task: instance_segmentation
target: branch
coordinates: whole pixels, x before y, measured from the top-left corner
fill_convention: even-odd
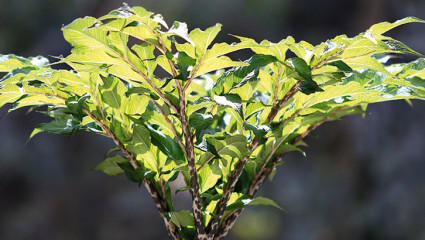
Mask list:
[[[179,105],[180,109],[175,108],[176,113],[179,115],[182,126],[182,131],[185,139],[186,147],[181,149],[185,149],[186,156],[188,160],[188,166],[189,170],[192,200],[193,215],[194,215],[196,229],[198,238],[202,239],[206,238],[205,230],[203,224],[202,207],[197,176],[195,157],[194,149],[193,140],[191,136],[187,118],[185,104],[186,106],[185,96],[184,91],[178,79],[175,79],[176,85],[178,89],[179,97]],[[156,36],[161,46],[163,54],[166,54],[167,50],[161,39],[159,35],[148,26],[148,27]],[[171,59],[168,59],[169,64],[173,74],[174,79],[177,75],[177,71]],[[181,146],[183,145],[181,142]]]
[[[223,221],[214,238],[214,240],[218,240],[227,235],[229,231],[232,227],[241,213],[242,213],[243,209],[238,209],[229,214]],[[265,170],[259,176],[258,174],[252,182],[249,188],[248,193],[249,195],[254,196],[258,190],[262,185],[271,173],[274,167],[270,167]],[[303,133],[292,141],[291,144],[295,144],[302,140],[307,135],[329,119],[331,117],[325,117],[315,124],[311,126]],[[273,162],[277,162],[283,157],[285,153],[281,153],[274,157]],[[332,114],[335,114],[345,109],[350,108],[348,105],[347,107],[343,107],[333,112]]]
[[[302,81],[297,81],[286,94],[279,102],[278,104],[273,106],[272,110],[269,115],[266,121],[267,123],[271,123],[277,114],[284,105],[298,92],[298,88]]]
[[[217,205],[217,207],[215,213],[216,216],[213,221],[211,221],[207,228],[208,230],[208,236],[211,238],[215,235],[221,219],[225,211],[227,204],[239,178],[240,177],[245,166],[249,158],[249,156],[247,156],[240,160],[235,168],[235,169],[227,184],[225,193],[224,194]]]
[[[329,60],[335,56],[336,56],[342,53],[345,49],[346,48],[342,48],[342,49],[332,54],[324,59],[320,61],[314,66],[313,66],[311,71],[312,71],[328,62]]]
[[[229,214],[223,221],[214,238],[214,240],[218,240],[226,236],[242,212],[243,208],[236,210]],[[273,167],[267,169],[263,172],[261,174],[257,174],[255,178],[252,182],[249,188],[248,193],[249,195],[254,196],[255,194],[273,170]],[[327,120],[321,119],[323,120],[309,128],[306,132],[309,132],[306,135],[317,127],[321,124]],[[275,156],[275,157],[273,161],[274,162],[278,161],[284,154],[285,153]],[[293,145],[294,144],[302,139],[302,137],[298,138],[297,138],[293,141]],[[325,117],[328,118],[330,117]]]
[[[175,79],[175,82],[178,89],[179,97],[179,104],[180,108],[178,112],[182,126],[182,131],[185,139],[186,147],[185,152],[188,160],[188,164],[190,179],[192,203],[193,213],[195,221],[195,225],[198,239],[206,239],[207,235],[206,235],[203,223],[202,207],[200,195],[199,190],[199,185],[197,175],[195,157],[194,149],[193,140],[191,136],[187,118],[186,111],[185,91],[188,85],[188,83],[183,89],[178,79]],[[177,71],[171,59],[168,59],[169,64],[173,74],[174,79],[177,75]],[[165,55],[166,49],[161,39],[156,32],[153,31],[162,47],[162,51]],[[189,85],[193,78],[192,78],[188,81]]]
[[[263,183],[269,174],[270,174],[273,167],[266,169],[264,173],[256,176],[252,182],[250,187],[249,194],[255,194],[258,189]],[[292,140],[290,144],[295,145],[309,134],[319,126],[331,118],[328,116],[323,118],[318,122],[309,127],[307,130],[293,140]],[[354,106],[346,106],[338,109],[331,113],[334,115],[343,110],[353,107]],[[284,154],[284,153],[276,155],[274,158],[273,162],[276,162],[280,160]],[[270,155],[269,157],[274,154],[274,150]],[[283,142],[282,140],[280,144]]]
[[[213,159],[214,159],[215,156],[213,155],[199,167],[197,168],[197,172],[198,172],[206,165]]]
[[[180,110],[179,115],[182,126],[182,129],[185,140],[186,145],[186,149],[190,179],[191,192],[193,213],[195,219],[195,223],[197,234],[199,239],[208,239],[204,227],[203,220],[201,199],[200,197],[196,166],[194,149],[193,140],[191,136],[188,122],[186,113],[185,102],[185,95],[179,81],[176,78],[176,84],[178,89],[179,95]]]
[[[213,223],[208,226],[210,236],[214,236],[215,232],[216,232],[226,207],[231,194],[249,158],[250,157],[245,157],[238,163],[232,176],[229,181],[228,186],[224,195],[220,200],[218,207],[215,213],[216,217]],[[298,87],[301,81],[297,81],[292,87],[286,94],[279,102],[278,104],[275,104],[266,121],[270,124],[281,109],[298,91]],[[253,141],[250,146],[253,151],[258,145],[258,138],[255,137]],[[278,87],[278,85],[275,86]]]
[[[266,120],[266,122],[270,124],[273,121],[277,114],[282,108],[298,91],[298,87],[301,83],[303,81],[297,81],[286,94],[279,102],[278,104],[274,104],[274,105]],[[256,136],[251,143],[250,146],[251,149],[254,150],[256,149],[258,145],[258,140]],[[286,124],[288,121],[283,122]]]
[[[180,236],[176,226],[163,215],[164,214],[170,211],[165,199],[161,198],[153,183],[147,179],[143,179],[143,183],[146,188],[154,201],[155,204],[158,209],[166,227],[169,236],[174,239],[180,239]],[[91,113],[87,109],[83,109],[83,112],[87,114],[90,117],[98,124],[102,127],[107,134],[109,138],[111,138],[114,142],[120,149],[128,160],[129,160],[135,170],[141,168],[140,164],[138,163],[133,154],[128,151],[125,147],[114,134],[108,126],[97,118]],[[164,195],[165,198],[165,192]]]

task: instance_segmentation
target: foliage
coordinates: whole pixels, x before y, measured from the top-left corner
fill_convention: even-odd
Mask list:
[[[0,55],[0,71],[8,73],[0,81],[0,107],[9,103],[10,111],[26,107],[36,108],[44,106],[52,121],[38,125],[30,137],[40,132],[70,136],[83,130],[111,138],[117,144],[107,155],[118,150],[122,153],[111,156],[94,168],[112,176],[125,174],[130,181],[146,187],[163,219],[170,237],[176,239],[218,239],[225,236],[243,209],[249,205],[270,205],[280,208],[275,201],[262,197],[253,197],[258,189],[283,161],[281,156],[290,151],[302,152],[303,138],[324,122],[338,120],[344,116],[365,113],[367,104],[398,99],[425,99],[425,60],[420,58],[410,63],[386,65],[388,54],[410,54],[422,56],[401,42],[382,34],[402,24],[425,21],[411,17],[392,23],[386,22],[374,25],[363,33],[351,38],[341,35],[315,46],[304,41],[296,42],[291,36],[275,44],[266,40],[259,43],[252,39],[236,36],[238,43],[212,43],[222,27],[218,24],[205,30],[196,29],[189,32],[185,23],[175,21],[170,28],[160,15],[151,13],[140,7],[131,8],[126,5],[100,18],[87,17],[78,19],[63,28],[64,37],[74,48],[69,56],[59,58],[58,63],[66,63],[73,70],[57,69],[44,57],[25,58],[13,55]],[[173,195],[188,191],[192,198],[192,210],[174,210]],[[245,61],[235,61],[225,55],[242,49],[252,49],[253,55]],[[174,182],[180,176],[187,185],[176,190]]]

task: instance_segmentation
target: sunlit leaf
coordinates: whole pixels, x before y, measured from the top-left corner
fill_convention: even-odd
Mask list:
[[[213,88],[213,93],[217,95],[227,94],[231,90],[242,86],[252,80],[256,80],[259,73],[259,69],[273,62],[278,61],[275,57],[268,55],[264,55],[257,54],[245,62],[250,65],[245,66],[234,68],[224,73],[217,81]]]
[[[404,24],[417,22],[420,23],[425,23],[425,21],[415,17],[407,17],[393,23],[385,22],[379,23],[372,26],[367,30],[371,32],[373,36],[377,36],[382,34],[394,28]]]
[[[215,171],[210,165],[206,165],[199,171],[198,175],[200,188],[200,192],[201,194],[205,192],[214,186],[221,177],[221,172],[219,171]]]

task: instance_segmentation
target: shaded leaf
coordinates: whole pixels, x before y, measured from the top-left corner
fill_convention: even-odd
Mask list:
[[[38,125],[37,128],[38,128],[48,133],[53,134],[57,134],[62,135],[69,136],[82,131],[84,130],[81,126],[79,121],[77,121],[73,119],[56,119],[49,123],[43,123]]]
[[[185,53],[183,52],[179,52],[177,58],[178,62],[176,66],[180,71],[180,75],[175,78],[177,78],[183,80],[188,80],[188,78],[193,69],[194,64],[195,66],[196,60],[192,58]]]
[[[335,66],[336,67],[340,70],[346,72],[353,72],[352,68],[349,66],[344,62],[340,60],[336,61],[335,61],[327,63],[327,65]]]
[[[124,172],[129,181],[141,184],[144,179],[148,179],[153,178],[156,174],[155,172],[145,169],[140,168],[136,169],[133,166],[129,161],[125,161],[127,162],[117,163],[119,166]]]
[[[80,97],[76,96],[66,99],[65,103],[67,107],[70,112],[74,113],[77,118],[77,119],[81,121],[84,115],[83,110],[84,105],[87,99],[91,97],[90,96],[89,94],[86,94]]]
[[[213,120],[213,118],[212,114],[209,113],[205,114],[198,113],[194,112],[196,113],[192,113],[189,118],[189,125],[199,131],[206,129],[210,126]]]
[[[92,169],[101,171],[110,176],[114,176],[119,175],[124,173],[124,170],[118,165],[127,162],[128,162],[128,160],[122,156],[116,155],[116,156],[108,158],[94,168]]]
[[[260,205],[267,206],[272,206],[277,208],[281,210],[284,210],[276,203],[277,202],[268,198],[262,197],[256,197],[252,199],[252,201],[248,204],[254,206]]]
[[[147,124],[147,129],[149,130],[151,137],[151,142],[166,155],[172,158],[177,161],[185,159],[183,151],[180,146],[177,140],[173,139],[170,137],[164,134],[160,131],[156,130],[151,126]]]

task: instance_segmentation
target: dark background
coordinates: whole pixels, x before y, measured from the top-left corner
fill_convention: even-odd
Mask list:
[[[288,167],[280,167],[272,183],[268,182],[258,194],[275,200],[289,212],[284,212],[268,207],[250,207],[244,212],[228,239],[349,240],[361,239],[376,240],[425,240],[425,126],[425,103],[414,101],[414,108],[402,101],[373,105],[369,107],[370,114],[363,120],[358,116],[348,117],[342,121],[327,123],[318,129],[319,139],[308,138],[307,158],[295,153],[287,155]],[[25,110],[20,110],[0,119],[0,240],[79,240],[166,239],[166,233],[152,201],[144,189],[138,189],[137,185],[129,183],[123,176],[112,177],[90,170],[104,159],[104,153],[114,145],[108,139],[84,133],[71,137],[42,134],[25,144],[33,128],[45,118],[34,112],[26,114]],[[175,20],[187,22],[190,29],[198,27],[205,28],[219,22],[224,25],[218,41],[233,41],[228,34],[251,37],[259,41],[265,39],[276,42],[291,34],[297,41],[305,40],[315,45],[339,34],[356,35],[375,23],[383,21],[394,21],[410,15],[425,18],[425,2],[421,0],[359,0],[353,1],[331,0],[218,0],[214,1],[194,0],[148,0],[144,1],[127,1],[131,6],[140,5],[151,11],[163,14],[169,25]],[[24,56],[70,54],[70,47],[62,38],[61,26],[86,15],[99,17],[120,6],[120,1],[80,0],[0,0],[0,54],[13,53]],[[391,36],[402,41],[421,53],[425,53],[425,25],[411,24],[389,32]],[[397,60],[408,61],[414,58],[405,56]],[[184,193],[180,192],[182,201],[188,200]],[[0,116],[8,111],[2,108]]]

